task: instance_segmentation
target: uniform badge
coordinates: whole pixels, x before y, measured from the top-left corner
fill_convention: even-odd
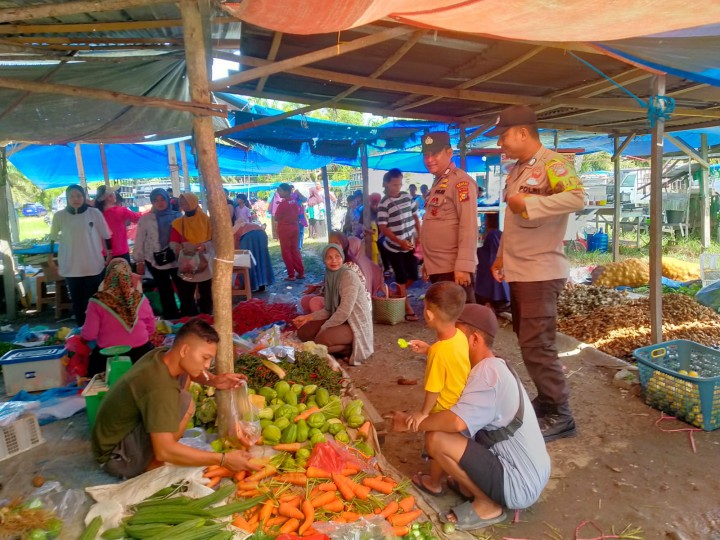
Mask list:
[[[459,201],[462,202],[469,200],[469,183],[466,181],[461,181],[456,184],[456,188],[458,195]]]
[[[428,203],[429,206],[438,206],[439,198],[437,197],[432,197]]]
[[[533,178],[529,178],[526,182],[527,185],[531,185],[534,186],[538,185],[538,181],[537,180]]]
[[[433,142],[433,140],[431,136],[427,136],[424,142],[425,142],[426,145],[431,145]]]
[[[539,168],[534,168],[531,173],[531,176],[536,179],[537,179],[541,178],[542,174],[542,170]]]
[[[437,216],[438,212],[438,208],[437,207],[433,207],[431,210],[431,215],[433,216]]]
[[[537,158],[534,157],[528,162],[528,166],[532,166],[537,162]]]
[[[556,176],[561,177],[566,176],[568,172],[568,171],[564,164],[560,162],[555,162],[550,167],[555,174]]]

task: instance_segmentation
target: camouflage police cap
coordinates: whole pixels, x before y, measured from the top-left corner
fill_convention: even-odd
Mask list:
[[[439,152],[446,148],[451,147],[449,133],[444,131],[438,131],[434,132],[430,132],[423,135],[422,140],[422,150],[423,154],[434,154]]]

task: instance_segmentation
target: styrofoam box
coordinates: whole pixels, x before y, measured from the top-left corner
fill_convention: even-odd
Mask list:
[[[0,427],[0,461],[18,454],[45,442],[43,438],[35,414],[27,413],[22,415],[9,426]]]
[[[67,352],[63,346],[48,346],[44,347],[32,347],[10,351],[4,355],[0,361],[2,367],[7,395],[13,395],[22,390],[33,392],[64,386],[67,380],[65,367],[61,361]]]
[[[234,260],[233,267],[240,267],[251,268],[251,256],[249,250],[236,250],[234,254]]]

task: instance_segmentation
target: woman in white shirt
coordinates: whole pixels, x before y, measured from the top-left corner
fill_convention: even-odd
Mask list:
[[[51,247],[48,262],[49,266],[65,279],[71,299],[73,312],[78,326],[82,326],[85,321],[85,314],[89,300],[97,291],[104,278],[106,260],[104,249],[109,253],[109,242],[111,234],[102,213],[98,210],[88,206],[84,188],[78,185],[70,185],[66,190],[67,208],[54,214],[50,233]],[[58,266],[54,261],[53,254],[55,241],[59,243]]]

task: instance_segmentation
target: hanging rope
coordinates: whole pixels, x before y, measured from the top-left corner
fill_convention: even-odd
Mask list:
[[[647,110],[647,116],[651,127],[654,127],[659,119],[668,120],[675,108],[675,102],[673,98],[668,96],[652,96],[647,102],[636,95],[587,61],[570,51],[568,51],[571,56],[610,82],[633,99],[645,109]]]

